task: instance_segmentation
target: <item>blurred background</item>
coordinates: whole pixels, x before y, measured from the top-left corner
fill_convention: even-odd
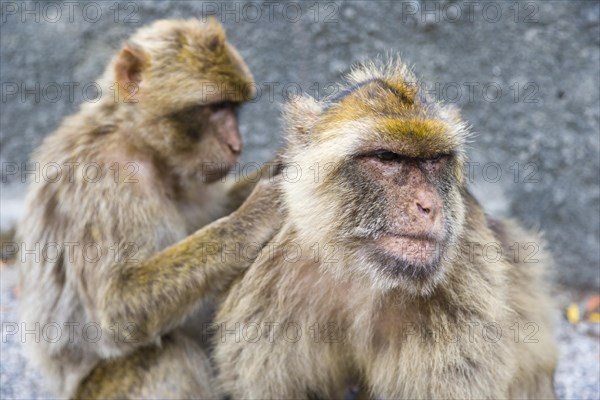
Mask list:
[[[600,3],[596,1],[434,1],[350,1],[346,2],[226,1],[135,1],[1,1],[0,50],[1,108],[0,115],[0,162],[2,166],[0,228],[7,233],[22,212],[26,163],[33,149],[84,101],[96,101],[99,95],[95,83],[111,56],[134,30],[157,19],[216,16],[226,27],[229,40],[238,48],[254,75],[259,90],[256,98],[242,109],[241,128],[245,144],[244,162],[266,162],[283,143],[279,107],[289,95],[302,91],[319,98],[332,94],[341,75],[355,62],[396,51],[423,80],[427,91],[438,99],[459,106],[476,135],[470,149],[469,179],[471,188],[490,214],[518,218],[526,227],[543,230],[556,260],[557,280],[563,288],[557,297],[566,307],[575,305],[579,311],[574,325],[596,312],[595,299],[600,287]],[[561,326],[559,334],[564,336],[558,393],[565,398],[598,398],[598,325],[592,322],[592,327]],[[27,372],[12,372],[5,360],[21,361],[18,347],[9,347],[3,333],[2,397],[42,396],[43,391],[33,393]],[[3,320],[14,316],[11,306],[14,296],[3,283]],[[7,276],[8,267],[1,270]]]

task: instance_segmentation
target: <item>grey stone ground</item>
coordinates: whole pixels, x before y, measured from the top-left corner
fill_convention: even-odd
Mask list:
[[[559,362],[555,377],[555,389],[559,399],[588,400],[600,400],[600,326],[596,324],[580,324],[576,326],[569,324],[558,310],[556,314],[557,328],[556,335],[559,341]],[[44,388],[39,373],[29,366],[23,355],[19,335],[11,335],[7,334],[11,328],[10,324],[19,321],[16,310],[17,304],[17,299],[14,293],[15,272],[13,267],[0,268],[0,274],[3,281],[0,296],[0,317],[2,324],[2,340],[0,344],[0,399],[39,399],[52,397]],[[569,295],[563,292],[561,304],[569,301]]]

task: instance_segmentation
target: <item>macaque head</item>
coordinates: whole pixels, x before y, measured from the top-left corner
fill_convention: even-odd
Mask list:
[[[227,42],[223,27],[212,17],[205,24],[199,20],[162,20],[141,29],[128,41],[118,54],[112,66],[119,93],[118,99],[129,111],[148,124],[159,128],[134,134],[145,135],[142,140],[158,151],[166,161],[178,166],[183,174],[201,174],[206,181],[214,181],[226,174],[239,158],[242,146],[238,125],[237,111],[241,104],[249,100],[256,93],[252,75],[236,49]]]
[[[286,108],[289,145],[284,193],[289,214],[301,240],[311,246],[334,246],[339,263],[322,260],[322,267],[342,278],[366,278],[372,286],[383,289],[402,287],[414,293],[426,293],[440,282],[448,265],[445,251],[458,241],[464,221],[463,187],[464,144],[467,133],[465,125],[453,109],[427,99],[422,93],[414,76],[398,59],[383,65],[363,64],[350,73],[347,86],[341,88],[337,95],[320,102],[308,97],[296,98]],[[300,176],[297,180],[289,176]]]

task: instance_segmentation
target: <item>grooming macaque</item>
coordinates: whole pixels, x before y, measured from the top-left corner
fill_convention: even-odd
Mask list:
[[[69,117],[42,143],[33,160],[44,166],[52,164],[66,169],[56,176],[32,183],[28,195],[26,216],[18,227],[21,241],[22,316],[28,330],[38,325],[52,340],[26,340],[31,354],[59,396],[115,398],[194,398],[211,396],[210,368],[200,347],[182,333],[180,325],[202,306],[204,296],[225,290],[230,282],[250,264],[252,256],[236,257],[236,246],[254,244],[258,249],[271,237],[279,223],[273,185],[262,181],[242,208],[183,239],[206,224],[236,209],[252,190],[256,176],[231,184],[222,179],[237,161],[242,147],[235,110],[252,96],[253,78],[239,54],[226,40],[222,27],[216,21],[167,20],[139,29],[116,55],[100,81],[105,94],[117,87],[118,100],[108,95],[96,103],[86,103],[76,115]],[[62,330],[60,337],[43,330],[55,326]]]
[[[463,171],[468,128],[454,109],[428,99],[420,90],[416,78],[397,60],[384,65],[362,65],[349,74],[349,84],[336,97],[320,102],[307,97],[294,99],[286,108],[289,142],[284,161],[303,172],[298,180],[281,181],[284,224],[271,241],[269,256],[261,254],[225,295],[215,319],[214,354],[222,394],[238,399],[340,397],[349,383],[360,382],[363,393],[378,399],[429,399],[554,398],[552,383],[557,350],[552,335],[550,304],[543,277],[548,261],[541,251],[535,255],[537,263],[527,263],[525,251],[513,252],[510,247],[540,242],[540,238],[509,222],[490,219],[467,190]],[[487,244],[495,244],[502,257],[484,253]]]

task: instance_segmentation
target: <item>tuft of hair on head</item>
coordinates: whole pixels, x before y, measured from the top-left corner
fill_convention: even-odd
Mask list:
[[[355,128],[354,136],[359,136],[361,131],[378,130],[381,136],[389,136],[390,140],[412,140],[422,144],[420,147],[430,149],[432,153],[452,150],[453,154],[462,155],[470,133],[455,106],[445,104],[427,96],[414,73],[397,55],[391,54],[386,58],[355,64],[344,78],[336,93],[320,101],[305,95],[294,98],[284,107],[284,118],[286,122],[290,144],[320,143],[330,138],[339,139],[340,127],[344,126],[343,136],[353,136],[351,130]],[[411,155],[407,146],[407,155]],[[421,154],[414,152],[415,157]]]
[[[403,62],[398,54],[388,54],[385,59],[379,58],[362,62],[355,64],[350,68],[350,72],[345,75],[346,84],[351,86],[358,85],[364,82],[377,80],[401,87],[409,87],[418,88],[419,83],[417,78],[410,67]]]

